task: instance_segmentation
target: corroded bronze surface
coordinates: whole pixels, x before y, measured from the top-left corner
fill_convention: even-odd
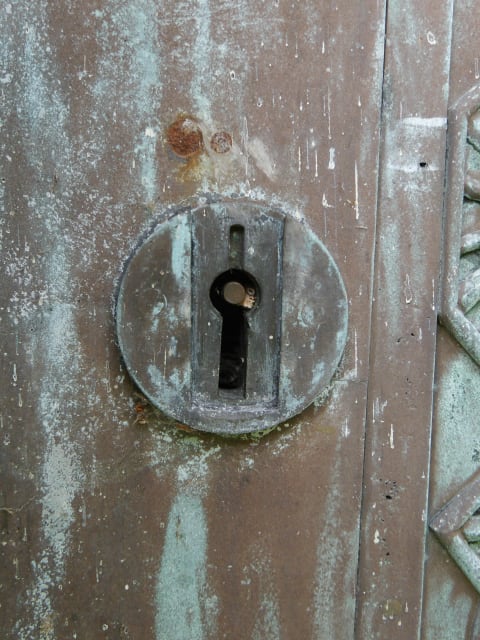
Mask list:
[[[447,109],[479,82],[480,68],[475,47],[480,19],[474,2],[414,3],[378,0],[286,2],[110,0],[60,3],[9,1],[0,7],[0,140],[2,405],[0,427],[2,441],[0,623],[2,639],[117,638],[275,640],[280,638],[351,639],[475,638],[480,628],[477,593],[428,530],[431,419],[441,260]],[[125,370],[115,338],[114,311],[122,271],[138,240],[151,231],[156,211],[171,212],[187,201],[201,208],[208,193],[265,202],[308,224],[332,254],[346,284],[350,318],[345,356],[328,393],[299,416],[262,437],[227,439],[200,433],[159,413],[140,395]],[[437,513],[478,470],[478,368],[442,327],[439,333],[430,512]],[[458,251],[476,251],[476,226],[472,223]],[[478,194],[476,168],[468,172],[467,197]],[[423,595],[425,540],[428,546]],[[298,323],[306,322],[299,304]]]
[[[257,432],[274,427],[298,414],[328,389],[344,352],[348,325],[348,301],[341,274],[327,249],[307,225],[282,212],[248,199],[217,200],[210,197],[207,205],[182,208],[169,215],[162,213],[152,232],[138,247],[129,260],[121,281],[116,308],[116,331],[125,366],[144,394],[166,414],[197,429],[226,435]],[[258,291],[258,304],[247,313],[242,308],[228,306],[220,292],[231,271]],[[241,249],[231,230],[241,234]]]
[[[199,638],[353,637],[368,354],[385,8],[374,0],[333,4],[314,2],[163,2],[136,0],[54,4],[22,1],[2,5],[0,45],[2,49],[2,240],[3,441],[1,638]],[[205,192],[239,196],[267,203],[309,223],[338,263],[348,291],[350,324],[347,350],[329,395],[299,417],[264,438],[235,441],[197,434],[183,424],[173,424],[139,397],[122,364],[115,336],[113,311],[123,266],[141,234],[148,234],[157,208],[166,211],[188,199],[202,206]]]
[[[441,244],[448,96],[445,88],[449,82],[449,58],[452,23],[452,1],[429,6],[428,27],[425,22],[425,7],[409,1],[405,3],[389,3],[388,9],[383,118],[384,127],[377,227],[378,232],[372,329],[362,525],[359,572],[359,638],[419,638],[421,622],[431,431],[431,421],[441,257]],[[388,487],[392,482],[397,488],[395,496]],[[435,69],[436,83],[431,82]]]
[[[433,533],[427,538],[422,634],[424,638],[439,637],[475,640],[480,633],[479,596],[471,581],[478,567],[478,544],[468,539],[471,535],[470,521],[478,493],[476,483],[480,460],[480,445],[478,430],[480,410],[479,393],[480,377],[478,341],[478,305],[468,308],[475,293],[473,276],[477,259],[475,237],[479,225],[476,180],[478,165],[478,120],[480,67],[475,44],[479,26],[480,15],[477,5],[462,0],[455,3],[451,57],[448,125],[447,182],[445,202],[444,262],[442,304],[443,321],[447,327],[440,326],[437,347],[436,391],[434,409],[429,506],[429,523],[452,554],[447,553]],[[459,153],[461,158],[458,166],[453,165]],[[461,157],[468,151],[465,163]],[[462,308],[457,306],[458,302],[465,303]],[[457,295],[468,293],[467,297]]]

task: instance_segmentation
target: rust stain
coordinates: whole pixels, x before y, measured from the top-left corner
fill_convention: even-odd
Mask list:
[[[138,403],[135,407],[135,411],[137,415],[137,416],[133,424],[145,424],[147,423],[145,407]]]
[[[143,395],[138,392],[134,392],[134,400],[135,404],[134,406],[135,418],[131,426],[140,425],[146,425],[150,423],[151,419],[155,417],[155,410],[149,402]]]
[[[233,142],[232,137],[228,132],[224,131],[219,131],[214,134],[211,139],[210,145],[213,150],[217,153],[222,154],[229,152],[231,150]]]
[[[204,148],[203,135],[199,125],[195,118],[188,116],[179,116],[168,128],[166,132],[167,142],[174,153],[179,157],[187,159],[193,158],[201,154]]]
[[[188,426],[188,425],[181,423],[175,423],[175,427],[179,430],[189,433],[192,433],[200,435],[199,431]]]

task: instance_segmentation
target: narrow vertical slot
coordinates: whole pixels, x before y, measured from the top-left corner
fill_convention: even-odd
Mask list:
[[[244,310],[227,303],[229,307],[225,307],[223,314],[220,361],[219,366],[219,378],[218,383],[219,389],[230,390],[237,390],[241,391],[241,395],[245,396],[245,386],[247,359],[247,330],[245,314]]]
[[[217,277],[212,285],[210,293],[211,301],[223,317],[222,326],[219,371],[218,386],[220,390],[228,390],[234,392],[236,396],[245,397],[245,391],[248,345],[248,327],[246,312],[254,306],[256,301],[258,288],[252,277],[243,270],[244,242],[244,227],[240,225],[232,225],[229,231],[229,242],[228,255],[229,269]]]
[[[219,368],[219,389],[240,389],[244,397],[247,354],[246,321],[243,308],[229,298],[228,291],[237,289],[241,293],[242,284],[236,280],[231,270],[231,275],[223,284],[222,290],[223,306],[222,315],[223,319],[221,341],[221,350]],[[229,232],[229,269],[241,269],[243,265],[245,229],[240,225],[231,225]]]
[[[244,241],[245,231],[243,226],[239,225],[233,225],[230,227],[229,240],[229,267],[241,269],[243,267],[244,245]]]

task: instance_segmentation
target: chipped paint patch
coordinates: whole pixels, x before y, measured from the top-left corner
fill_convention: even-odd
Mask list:
[[[264,143],[258,138],[256,137],[249,140],[248,141],[246,146],[248,153],[253,159],[257,167],[273,182],[277,176],[277,171],[275,162],[273,159],[271,154]]]
[[[97,39],[103,50],[93,91],[100,105],[104,105],[110,119],[114,122],[118,118],[128,117],[130,109],[135,115],[135,122],[131,124],[138,129],[136,144],[130,152],[133,156],[132,168],[138,173],[139,181],[143,188],[143,197],[146,203],[154,201],[157,195],[158,185],[158,173],[156,149],[159,123],[157,113],[163,90],[161,69],[162,61],[162,45],[158,27],[158,7],[153,0],[133,0],[120,3],[116,6],[96,13],[99,21]],[[114,101],[115,107],[112,113],[112,96],[117,96],[119,86],[123,93]],[[95,132],[98,137],[100,129],[96,126]],[[103,147],[109,143],[105,138]],[[99,114],[94,117],[104,117],[104,114]],[[108,130],[102,135],[109,136]],[[127,71],[124,67],[127,60]]]
[[[184,463],[179,465],[177,471],[177,494],[170,510],[159,573],[158,572],[155,601],[156,611],[156,640],[207,640],[215,636],[217,613],[217,598],[208,586],[207,577],[208,528],[203,502],[203,496],[208,489],[209,459],[220,451],[220,446],[209,449],[199,449],[196,454],[192,451]]]
[[[153,128],[148,127],[143,136],[136,146],[134,152],[140,167],[140,180],[145,190],[145,198],[147,202],[152,202],[155,198],[156,192],[157,172],[156,155],[157,133]],[[134,162],[136,167],[137,161]]]
[[[168,223],[172,225],[172,234],[171,271],[179,289],[186,286],[189,282],[191,277],[191,260],[190,255],[192,238],[191,237],[191,226],[189,218],[179,216],[174,222]]]
[[[281,637],[280,614],[279,606],[277,598],[272,591],[266,590],[261,598],[259,607],[256,613],[256,620],[254,630],[252,636],[252,640],[279,640]]]
[[[190,52],[193,58],[194,77],[193,78],[190,91],[198,113],[202,119],[208,122],[211,116],[211,87],[212,51],[213,42],[211,34],[212,18],[210,4],[210,0],[197,0],[194,16],[195,22],[195,32],[193,45]]]
[[[172,465],[176,468],[176,481],[175,485],[178,492],[187,488],[194,494],[203,497],[208,490],[210,464],[216,463],[222,451],[222,445],[219,443],[213,447],[211,441],[204,441],[194,433],[178,438],[178,423],[171,421],[171,430],[165,430],[166,417],[160,412],[152,408],[153,418],[151,422],[150,436],[152,440],[152,445],[146,454],[145,462],[155,473],[158,478],[163,480],[169,475]]]
[[[415,127],[435,128],[439,128],[446,129],[447,121],[447,117],[405,117],[402,122],[407,125]]]
[[[280,609],[272,560],[269,550],[259,542],[251,546],[249,553],[251,561],[241,569],[243,576],[240,583],[243,589],[259,592],[258,603],[252,611],[252,619],[254,623],[251,640],[278,640],[282,637],[280,619]]]
[[[201,498],[180,493],[176,498],[170,510],[160,570],[158,577],[156,591],[156,640],[206,640],[214,636],[209,634],[212,615],[215,615],[216,599],[208,595],[206,559],[207,553],[207,524]]]
[[[43,476],[44,495],[42,501],[43,510],[42,519],[44,534],[47,544],[55,561],[55,570],[60,580],[63,573],[65,561],[68,553],[70,540],[70,527],[75,520],[75,513],[73,507],[73,500],[82,487],[81,481],[82,473],[77,462],[78,458],[72,444],[68,442],[51,443],[44,463]]]
[[[337,511],[342,508],[342,500],[339,494],[341,483],[342,467],[343,461],[341,453],[342,438],[338,438],[334,456],[334,463],[330,476],[330,486],[325,488],[325,504],[322,515],[322,524],[318,541],[317,558],[316,584],[313,600],[315,637],[322,638],[352,637],[355,609],[355,599],[353,594],[356,568],[356,562],[350,562],[350,571],[344,569],[341,576],[338,571],[338,558],[345,558],[349,555],[348,550],[355,547],[357,540],[357,536],[348,531],[340,532],[338,524],[340,517]],[[336,613],[336,608],[331,605],[341,592],[342,596],[342,610],[343,614],[340,618]],[[348,632],[348,624],[351,624],[352,630]]]
[[[191,452],[188,458],[184,463],[179,465],[177,469],[177,486],[182,487],[182,485],[190,485],[191,482],[195,483],[195,492],[202,494],[206,491],[208,486],[207,481],[209,470],[209,459],[221,453],[221,448],[219,444],[218,446],[206,449],[201,449],[195,454]]]

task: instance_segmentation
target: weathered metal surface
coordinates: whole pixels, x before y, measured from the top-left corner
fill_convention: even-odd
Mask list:
[[[419,638],[421,629],[424,550],[426,532],[430,437],[440,264],[449,66],[453,2],[423,3],[408,2],[388,2],[383,112],[384,143],[382,148],[377,231],[377,246],[369,385],[359,578],[359,616],[358,637],[368,640],[375,638]]]
[[[1,85],[2,327],[2,558],[0,626],[3,638],[224,638],[353,638],[369,335],[384,32],[384,3],[371,0],[352,2],[161,2],[142,0],[55,3],[10,1],[0,8]],[[138,396],[122,365],[114,331],[114,301],[124,261],[142,233],[149,229],[157,207],[168,207],[208,192],[249,197],[301,215],[330,250],[346,282],[350,320],[347,350],[329,397],[263,440],[233,442],[193,433],[172,424]],[[177,140],[187,121],[188,140]]]
[[[476,589],[480,594],[480,559],[476,551],[476,544],[479,540],[479,525],[477,513],[480,508],[480,475],[478,472],[462,490],[431,520],[430,527],[436,534]]]
[[[437,351],[437,378],[438,392],[436,398],[433,431],[430,494],[430,524],[436,527],[435,517],[457,494],[461,495],[471,478],[478,472],[480,444],[478,434],[478,417],[480,409],[478,390],[480,375],[477,365],[458,343],[444,328],[440,327]],[[424,608],[423,637],[428,638],[437,633],[440,637],[474,639],[479,636],[472,633],[478,606],[478,593],[432,532],[427,539]],[[453,526],[451,535],[461,542],[463,537],[458,537]],[[462,505],[461,497],[456,503]]]
[[[436,397],[433,430],[430,490],[430,516],[433,526],[437,529],[439,521],[434,517],[449,504],[467,508],[468,489],[473,488],[473,499],[478,493],[474,483],[478,473],[480,444],[478,432],[480,369],[471,357],[478,359],[475,350],[478,309],[474,307],[466,314],[458,308],[453,319],[457,326],[447,320],[448,330],[440,326],[437,347]],[[474,640],[480,636],[480,622],[477,591],[433,533],[429,535],[426,556],[423,637],[456,638]],[[476,145],[476,116],[471,122],[470,131],[466,128],[466,110],[459,114],[465,127],[458,140],[454,138],[459,131],[458,123],[452,122],[447,164],[449,171],[446,194],[445,262],[444,271],[444,300],[451,308],[455,307],[454,297],[459,291],[459,278],[472,268],[472,257],[466,254],[476,250],[474,242],[466,242],[466,235],[475,233],[476,203],[470,199],[475,195],[471,162],[453,168],[452,162],[456,153],[465,154],[466,135]],[[477,4],[468,0],[457,0],[455,6],[451,64],[450,96],[449,101],[453,117],[464,100],[475,95],[479,82],[479,58],[476,43],[480,17]],[[460,562],[475,545],[467,539],[468,528],[460,534],[452,532],[457,552],[459,543],[465,535],[465,543],[460,545]],[[449,333],[451,328],[466,347],[468,354]],[[470,556],[464,569],[467,574],[475,568]],[[475,107],[475,98],[467,110]],[[462,325],[467,329],[462,339]],[[464,192],[470,202],[464,201]],[[451,508],[446,507],[448,516]]]
[[[304,223],[259,203],[239,199],[227,201],[213,201],[196,208],[185,208],[170,215],[165,214],[128,262],[121,284],[116,310],[117,333],[125,364],[142,391],[160,410],[195,429],[226,434],[257,432],[273,427],[299,413],[315,400],[329,385],[344,351],[348,318],[346,294],[341,276],[327,249]],[[247,317],[242,307],[220,304],[223,299],[219,290],[212,299],[212,287],[237,272],[237,278],[249,278],[254,296]],[[242,284],[225,281],[240,288],[241,303],[247,294]],[[241,247],[231,236],[235,228],[239,236]]]

